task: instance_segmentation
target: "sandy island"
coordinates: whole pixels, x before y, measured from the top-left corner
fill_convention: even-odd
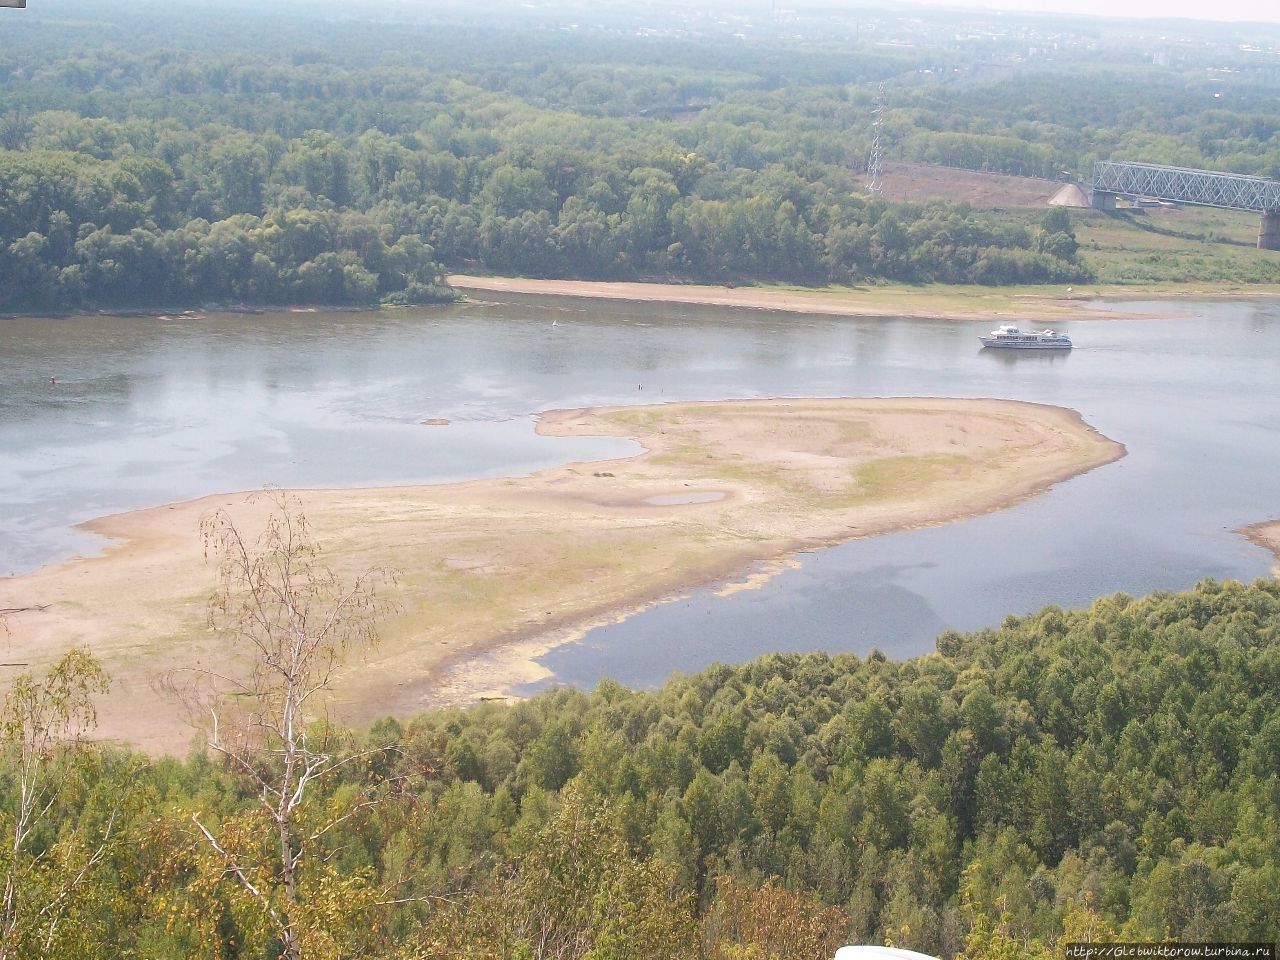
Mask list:
[[[1272,569],[1276,576],[1280,577],[1280,520],[1259,523],[1242,528],[1239,532],[1255,543],[1271,551],[1279,563]]]
[[[563,466],[526,477],[427,486],[298,492],[329,562],[348,574],[383,564],[398,569],[401,612],[382,625],[383,642],[366,661],[349,663],[336,686],[334,713],[356,725],[445,703],[467,703],[540,674],[532,656],[580,634],[585,625],[619,617],[690,588],[738,576],[747,587],[798,551],[906,527],[952,520],[999,508],[1123,455],[1123,447],[1092,430],[1073,411],[1021,402],[990,400],[852,399],[720,402],[544,413],[537,429],[547,435],[610,435],[636,438],[648,452],[628,459]],[[154,678],[175,666],[202,664],[227,669],[227,653],[205,624],[205,606],[215,578],[197,536],[200,517],[224,507],[244,530],[257,531],[264,504],[233,493],[108,517],[85,526],[118,541],[100,557],[81,559],[0,581],[0,609],[8,609],[4,659],[40,669],[74,644],[87,644],[104,662],[115,683],[100,705],[100,733],[157,752],[184,750],[193,734],[177,704],[153,691]]]
[[[488,276],[450,275],[446,281],[458,290],[634,301],[688,304],[859,317],[916,317],[967,320],[982,319],[1031,324],[1070,320],[1139,319],[1148,317],[1140,312],[1085,308],[1096,295],[1086,290],[1052,295],[1041,293],[1011,293],[1005,288],[955,287],[942,285],[921,288],[902,285],[864,288],[734,287],[690,284],[539,279]]]

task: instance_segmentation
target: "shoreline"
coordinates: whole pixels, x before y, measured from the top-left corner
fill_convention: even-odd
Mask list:
[[[342,721],[360,726],[382,717],[509,694],[510,687],[538,677],[535,657],[603,622],[612,622],[698,587],[754,585],[798,552],[900,529],[949,522],[1002,508],[1124,454],[1124,447],[1098,434],[1071,410],[1015,401],[914,399],[813,400],[780,399],[669,404],[547,412],[537,421],[540,434],[631,436],[644,450],[628,458],[570,464],[522,477],[403,487],[296,491],[330,563],[347,577],[379,564],[401,571],[396,597],[404,608],[382,626],[383,645],[342,669],[332,706]],[[101,734],[156,752],[178,752],[190,742],[177,705],[159,699],[153,681],[166,670],[227,660],[204,620],[214,572],[202,561],[197,524],[210,510],[226,509],[243,530],[257,531],[266,505],[245,504],[244,494],[224,494],[96,519],[81,526],[113,540],[103,553],[0,581],[0,608],[41,607],[9,617],[8,658],[43,665],[73,644],[89,644],[116,682],[100,706]]]
[[[1020,317],[1030,322],[1065,322],[1069,320],[1156,319],[1161,315],[1086,307],[1097,301],[1121,303],[1154,300],[1186,300],[1237,301],[1280,296],[1280,286],[1241,285],[1223,280],[1210,289],[1155,285],[1128,286],[1083,284],[1080,288],[1039,285],[993,287],[935,284],[913,286],[901,283],[842,287],[805,287],[797,285],[725,286],[704,283],[521,278],[490,275],[450,274],[446,283],[464,294],[457,301],[411,305],[349,304],[210,304],[105,307],[85,310],[12,312],[0,313],[0,320],[65,319],[72,317],[202,319],[211,314],[260,315],[279,313],[364,313],[456,305],[466,301],[465,291],[693,305],[857,317],[897,317],[1003,321]]]
[[[1271,552],[1278,563],[1273,568],[1273,575],[1280,577],[1280,520],[1268,520],[1246,525],[1236,531],[1255,544]]]
[[[295,304],[277,305],[239,304],[229,304],[176,306],[172,305],[107,307],[85,310],[19,312],[0,314],[0,319],[7,320],[36,319],[60,320],[83,317],[124,318],[147,318],[193,320],[206,319],[209,314],[260,315],[275,313],[363,313],[386,309],[403,309],[399,307],[384,307],[380,305]]]
[[[514,687],[553,676],[534,660],[559,647],[580,641],[593,629],[620,623],[654,607],[676,601],[696,591],[718,585],[717,596],[725,597],[741,591],[762,589],[781,572],[801,566],[796,555],[818,551],[854,540],[957,522],[1012,507],[1078,475],[1123,458],[1128,448],[1098,433],[1073,409],[1026,401],[989,398],[970,400],[923,398],[888,398],[888,402],[991,404],[1038,409],[1061,415],[1112,447],[1112,454],[1087,465],[1064,466],[1037,481],[1013,484],[1000,494],[967,509],[941,510],[932,515],[879,524],[873,521],[853,531],[810,539],[797,538],[770,553],[746,552],[689,578],[673,589],[659,590],[637,598],[634,603],[615,605],[549,628],[541,625],[512,633],[441,663],[430,678],[436,688],[425,702],[428,709],[464,706],[486,699],[520,699],[510,692]],[[826,402],[821,400],[778,397],[743,401],[671,401],[658,407],[713,407],[728,403],[765,405]],[[643,407],[604,407],[548,411],[540,416],[535,429],[542,434],[543,417],[647,409]],[[648,457],[653,451],[641,435],[628,437],[644,446],[642,452],[629,458],[573,464],[578,467],[617,464]],[[475,662],[477,653],[502,665],[487,672]],[[449,682],[454,673],[472,677],[471,682]],[[491,684],[493,671],[509,678],[501,684]],[[1276,524],[1276,549],[1280,557],[1280,524]]]
[[[988,398],[975,400],[889,398],[886,402],[994,405],[1029,408],[1057,414],[1113,447],[1113,454],[1086,465],[1065,466],[1037,482],[1015,483],[996,496],[969,509],[939,511],[931,516],[884,523],[869,522],[859,530],[816,538],[787,538],[772,551],[743,551],[683,576],[676,586],[665,585],[647,593],[593,610],[573,612],[564,622],[517,627],[442,661],[426,678],[432,689],[419,708],[462,707],[485,699],[517,699],[511,688],[552,676],[535,660],[555,648],[577,642],[595,628],[620,623],[656,606],[675,601],[692,592],[721,583],[720,596],[743,590],[760,589],[781,572],[797,565],[796,554],[824,549],[850,540],[961,521],[1016,505],[1074,476],[1122,458],[1128,453],[1123,445],[1102,436],[1074,410],[1026,401]],[[649,409],[647,405],[544,411],[534,426],[539,434],[555,436],[578,432],[557,432],[556,420],[575,416]],[[730,404],[770,406],[829,401],[776,397],[742,401],[676,401],[661,403],[657,407],[715,407]],[[564,469],[607,466],[645,459],[655,451],[643,434],[630,434],[626,437],[642,445],[641,452],[626,458],[568,464]],[[494,673],[504,678],[494,684]],[[458,675],[469,678],[458,683]]]
[[[664,303],[856,317],[897,317],[1003,321],[1020,318],[1030,323],[1120,319],[1157,319],[1162,315],[1089,307],[1096,301],[1190,300],[1240,300],[1280,295],[1280,288],[1264,290],[1166,290],[1154,288],[1100,289],[1086,285],[1077,291],[1072,288],[1018,287],[986,288],[939,285],[923,287],[899,285],[860,288],[752,287],[732,287],[701,284],[563,280],[455,274],[446,280],[459,291],[614,300],[641,303]]]

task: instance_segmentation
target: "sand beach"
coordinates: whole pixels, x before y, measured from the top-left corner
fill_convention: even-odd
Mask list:
[[[366,658],[346,663],[333,690],[332,713],[357,725],[427,707],[507,695],[510,685],[540,676],[536,654],[580,635],[590,624],[617,619],[698,586],[755,587],[798,551],[904,528],[957,520],[1010,505],[1071,476],[1117,459],[1125,451],[1066,409],[1014,401],[926,399],[778,399],[554,411],[542,414],[536,430],[547,435],[605,435],[634,438],[646,451],[628,459],[567,465],[523,477],[426,486],[294,491],[330,564],[347,577],[377,565],[395,570],[398,612],[381,624],[382,644]],[[0,581],[0,609],[7,609],[3,659],[39,670],[74,645],[87,646],[104,664],[115,684],[100,704],[99,734],[157,752],[183,752],[195,732],[181,705],[157,692],[156,679],[184,665],[240,670],[205,615],[216,574],[199,537],[200,519],[222,509],[249,535],[262,525],[266,499],[232,493],[106,517],[85,525],[114,542],[105,552]]]

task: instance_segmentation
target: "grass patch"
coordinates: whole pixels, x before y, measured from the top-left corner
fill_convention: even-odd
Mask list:
[[[613,411],[606,415],[604,419],[619,426],[634,430],[646,430],[659,424],[663,421],[672,419],[670,415],[659,409],[641,409],[635,410]]]
[[[1075,296],[1137,295],[1142,292],[1176,293],[1193,284],[1197,291],[1229,293],[1244,287],[1280,283],[1280,252],[1257,249],[1259,216],[1251,212],[1189,206],[1138,211],[1106,211],[1073,209],[1070,213],[1080,246],[1080,259],[1093,274],[1095,280],[1072,285]],[[990,311],[1033,316],[1052,309],[1034,302],[1038,297],[1061,298],[1068,284],[997,286],[880,283],[851,287],[809,287],[778,285],[760,287],[793,296],[853,302],[880,307],[887,316],[899,311],[948,313]]]
[[[973,463],[968,457],[958,454],[934,454],[921,456],[904,455],[879,459],[856,467],[853,472],[854,483],[852,501],[859,502],[882,500],[899,496],[916,494],[939,481],[963,478],[972,471]]]
[[[1080,245],[1080,255],[1099,283],[1121,285],[1165,285],[1196,284],[1198,289],[1206,284],[1232,285],[1280,283],[1280,252],[1257,249],[1258,215],[1250,212],[1187,207],[1146,211],[1073,211],[1072,215]]]

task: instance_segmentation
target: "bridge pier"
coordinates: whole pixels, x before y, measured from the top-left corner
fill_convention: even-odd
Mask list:
[[[1260,225],[1257,245],[1258,249],[1275,251],[1280,249],[1280,210],[1273,209],[1262,211],[1260,218]]]
[[[1092,189],[1090,199],[1091,205],[1094,209],[1107,210],[1116,210],[1117,194],[1105,191]]]

